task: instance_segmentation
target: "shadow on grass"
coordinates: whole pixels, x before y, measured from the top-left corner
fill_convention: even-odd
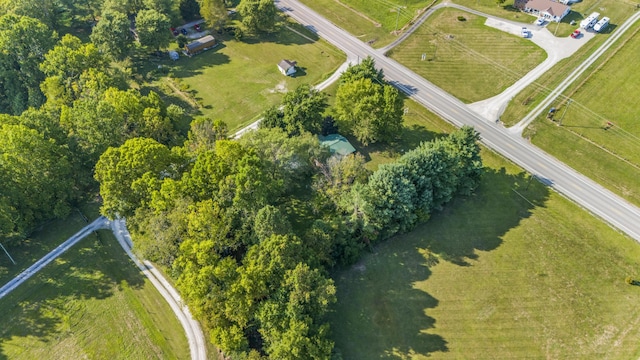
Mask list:
[[[8,358],[3,349],[7,340],[20,341],[14,338],[34,338],[45,343],[57,343],[74,331],[73,324],[78,323],[84,314],[86,305],[83,301],[89,299],[104,299],[112,296],[115,288],[122,290],[124,286],[129,288],[138,289],[144,286],[144,277],[126,256],[116,241],[106,236],[102,230],[96,235],[92,235],[83,240],[0,301],[0,306],[3,310],[0,321],[4,325],[0,329],[0,360]]]
[[[448,341],[437,333],[437,319],[428,315],[428,310],[438,307],[438,300],[428,293],[427,281],[432,274],[431,267],[442,261],[472,268],[480,253],[495,250],[502,244],[502,237],[531,215],[534,209],[544,205],[549,196],[549,189],[525,173],[509,174],[503,169],[486,168],[481,184],[474,194],[466,197],[458,196],[441,211],[409,233],[392,238],[376,246],[374,253],[365,255],[362,260],[351,268],[338,273],[334,276],[338,290],[338,304],[331,320],[337,351],[346,359],[404,359],[430,356],[435,353],[448,351]]]
[[[428,130],[425,126],[417,124],[412,124],[410,125],[405,125],[400,136],[400,141],[389,143],[378,143],[370,144],[367,146],[364,145],[351,135],[344,135],[349,141],[365,159],[367,162],[371,160],[371,153],[382,153],[386,154],[391,158],[400,156],[406,152],[415,148],[423,142],[428,142],[448,135],[444,133],[438,133]]]
[[[550,185],[550,180],[542,178],[530,178],[528,174],[522,173],[515,175],[506,174],[504,168],[497,171],[492,169],[485,169],[481,185],[471,197],[456,197],[453,202],[445,206],[443,211],[434,215],[428,223],[418,227],[416,231],[421,232],[427,230],[423,227],[429,227],[430,232],[436,231],[430,237],[428,249],[432,252],[439,255],[441,259],[462,266],[471,266],[470,260],[478,259],[477,251],[490,251],[496,249],[502,242],[501,237],[511,229],[517,227],[522,220],[529,217],[533,209],[543,205],[549,195],[549,189],[542,184]]]

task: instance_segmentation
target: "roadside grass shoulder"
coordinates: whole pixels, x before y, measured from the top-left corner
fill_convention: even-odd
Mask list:
[[[216,38],[220,38],[223,42],[216,47],[190,58],[184,57],[175,62],[165,59],[155,64],[163,66],[161,70],[165,75],[156,76],[155,80],[142,86],[146,89],[162,93],[169,103],[176,103],[189,110],[192,115],[200,115],[223,120],[232,132],[252,122],[268,107],[279,103],[284,93],[304,83],[315,84],[328,77],[347,58],[340,51],[301,27],[291,23],[288,27],[281,27],[279,31],[256,38],[248,38],[239,42],[227,34],[216,34]],[[284,76],[277,70],[277,64],[284,59],[297,61],[299,71],[293,76]]]
[[[346,359],[400,358],[405,359],[561,358],[584,359],[600,358],[623,359],[636,357],[640,354],[639,335],[640,312],[636,305],[640,297],[640,288],[625,284],[625,276],[636,276],[639,245],[588,214],[566,199],[529,177],[524,171],[489,151],[482,152],[486,172],[480,186],[472,196],[457,198],[442,211],[410,233],[392,238],[378,246],[354,266],[334,274],[338,291],[338,303],[330,321],[337,351]]]
[[[640,125],[637,120],[638,105],[633,96],[640,90],[640,75],[636,68],[634,60],[640,50],[640,24],[630,31],[631,35],[619,43],[614,44],[610,52],[606,54],[597,62],[560,97],[554,105],[558,108],[553,123],[542,116],[526,130],[525,135],[531,137],[532,142],[557,158],[635,204],[640,206],[640,184],[637,180],[640,176]]]
[[[444,8],[436,11],[421,27],[402,43],[389,52],[389,56],[398,61],[464,102],[469,103],[485,99],[497,95],[543,61],[546,57],[545,51],[530,41],[484,25],[486,18],[451,8]],[[463,17],[466,21],[460,21],[457,17]]]
[[[424,9],[434,1],[430,0],[412,0],[398,1],[376,0],[300,0],[306,5],[326,18],[333,23],[357,37],[364,42],[370,43],[373,47],[380,48],[390,43],[398,37],[395,32],[404,28]]]
[[[0,307],[4,310],[0,316],[0,359],[77,359],[81,358],[102,359],[148,359],[152,358],[189,359],[189,350],[184,331],[168,305],[154,287],[142,275],[122,250],[109,231],[99,231],[97,235],[87,237],[6,297],[0,300]]]

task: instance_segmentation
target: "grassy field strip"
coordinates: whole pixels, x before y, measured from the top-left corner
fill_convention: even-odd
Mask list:
[[[469,103],[487,99],[500,93],[543,61],[547,53],[530,41],[485,25],[485,18],[455,8],[443,8],[436,11],[411,35],[403,42],[388,52],[389,56],[463,101]]]

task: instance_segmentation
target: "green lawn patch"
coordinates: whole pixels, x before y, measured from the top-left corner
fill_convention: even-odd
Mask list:
[[[354,266],[335,275],[338,292],[338,302],[331,323],[336,348],[344,359],[472,359],[524,358],[588,359],[601,358],[620,359],[637,358],[640,354],[639,336],[640,310],[636,307],[640,297],[640,288],[624,283],[627,276],[637,276],[638,244],[581,210],[574,204],[535,181],[530,181],[528,174],[491,152],[485,151],[483,155],[487,173],[476,193],[469,197],[458,197],[442,211],[409,234],[395,237],[381,244]]]
[[[467,103],[478,101],[497,95],[543,61],[546,57],[545,51],[530,41],[484,25],[485,18],[452,8],[445,8],[437,11],[413,34],[389,53],[391,57],[413,70],[436,85]],[[459,21],[458,16],[464,17],[467,21]]]
[[[83,240],[0,301],[0,306],[3,310],[0,316],[0,359],[150,359],[154,358],[171,359],[189,359],[189,350],[183,328],[163,298],[130,260],[109,231],[100,231],[98,236],[92,235]]]
[[[170,74],[151,83],[149,88],[171,96],[170,102],[175,102],[192,111],[193,115],[202,115],[225,121],[232,132],[252,122],[268,107],[280,102],[283,94],[303,83],[316,84],[327,78],[347,58],[338,50],[300,26],[289,24],[293,31],[284,26],[278,32],[255,39],[247,39],[238,41],[227,35],[215,35],[223,41],[219,46],[190,58],[182,57],[177,61],[164,60],[156,63],[163,66],[163,72]],[[283,59],[297,61],[300,70],[292,77],[285,77],[277,70],[277,64]]]
[[[354,35],[364,42],[368,42],[376,48],[384,46],[396,39],[399,32],[409,26],[411,21],[415,18],[428,6],[432,4],[432,0],[377,1],[362,0],[302,0],[303,3],[329,20],[333,23]]]
[[[532,142],[574,168],[595,180],[635,204],[640,206],[640,184],[637,180],[640,176],[640,125],[638,121],[638,107],[636,102],[630,99],[639,91],[640,75],[634,65],[635,59],[640,51],[640,26],[636,26],[637,34],[618,43],[594,65],[564,93],[561,99],[571,98],[571,103],[559,100],[553,105],[558,108],[555,118],[556,123],[552,123],[543,116],[534,122],[525,134],[532,137]]]

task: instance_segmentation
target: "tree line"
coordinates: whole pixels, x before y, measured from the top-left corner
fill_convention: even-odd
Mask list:
[[[470,194],[478,185],[482,171],[477,132],[467,126],[443,138],[421,145],[372,173],[365,168],[365,160],[361,155],[333,156],[318,140],[326,98],[306,85],[285,95],[282,106],[266,110],[266,124],[236,140],[229,140],[223,123],[201,118],[193,122],[184,146],[169,147],[149,138],[128,139],[121,147],[110,147],[99,159],[95,174],[104,200],[102,210],[108,217],[127,216],[136,247],[144,256],[169,268],[178,288],[196,317],[202,321],[214,344],[233,359],[329,359],[333,348],[326,316],[335,300],[335,285],[328,275],[333,268],[354,263],[368,246],[397,234],[409,231],[440,209],[457,194]],[[360,82],[365,76],[356,75],[375,64],[368,62],[348,71],[343,80],[345,84]],[[386,85],[381,78],[381,93]]]

